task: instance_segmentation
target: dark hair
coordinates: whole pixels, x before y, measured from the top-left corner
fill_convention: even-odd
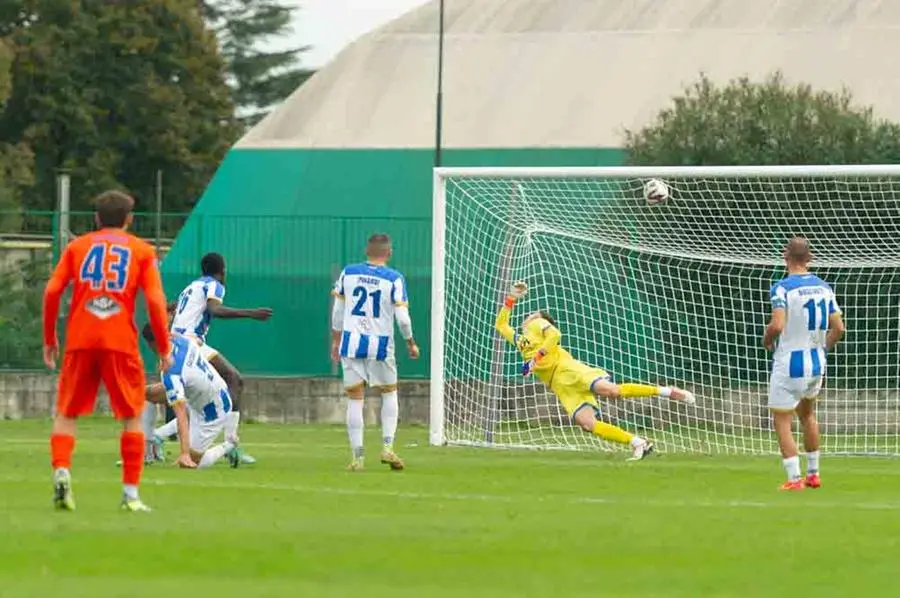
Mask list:
[[[807,239],[803,237],[798,236],[792,238],[789,242],[785,251],[786,259],[796,264],[800,264],[805,265],[811,260],[812,256],[809,243]]]
[[[132,212],[135,203],[133,198],[125,192],[116,190],[109,190],[95,197],[92,202],[94,206],[100,227],[113,227],[120,228],[126,225],[128,215]]]
[[[217,253],[207,253],[201,260],[201,269],[203,276],[216,276],[224,273],[225,269],[225,261],[222,255]]]
[[[548,322],[553,326],[556,327],[556,323],[548,311],[544,310],[539,310],[538,313],[540,317]]]
[[[391,243],[390,237],[386,234],[382,233],[377,233],[372,235],[368,238],[366,252],[367,255],[373,257],[383,257],[386,255]]]

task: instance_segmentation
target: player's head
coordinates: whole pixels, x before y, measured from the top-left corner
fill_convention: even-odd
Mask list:
[[[556,323],[552,316],[545,310],[539,310],[528,315],[525,319],[522,324],[523,330],[533,321],[537,319],[542,319],[547,321],[552,326],[556,327]]]
[[[784,251],[784,259],[786,264],[789,269],[794,268],[805,268],[812,259],[812,255],[809,242],[806,238],[797,236],[792,238],[788,243]]]
[[[366,256],[370,261],[381,262],[387,262],[390,258],[392,254],[392,247],[390,237],[386,234],[378,233],[370,236],[367,242],[366,251]]]
[[[225,261],[222,255],[214,252],[204,255],[201,261],[201,269],[202,275],[212,277],[224,283],[225,279]]]
[[[95,209],[95,223],[100,228],[118,228],[127,229],[133,218],[134,199],[125,192],[116,190],[109,190],[95,197],[92,202]]]

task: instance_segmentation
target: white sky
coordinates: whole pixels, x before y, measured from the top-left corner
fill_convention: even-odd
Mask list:
[[[291,3],[300,7],[294,22],[294,35],[285,39],[279,46],[308,45],[312,48],[304,54],[303,66],[314,68],[321,67],[334,57],[342,48],[360,36],[399,16],[413,8],[426,3],[429,0],[292,0]]]

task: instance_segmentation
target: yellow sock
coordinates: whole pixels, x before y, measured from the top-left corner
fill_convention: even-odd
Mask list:
[[[621,395],[623,397],[654,397],[659,395],[659,387],[654,385],[639,384],[633,383],[625,383],[620,385]]]
[[[630,444],[634,437],[633,435],[618,427],[607,423],[598,421],[594,425],[592,432],[595,435],[609,441],[621,444]]]

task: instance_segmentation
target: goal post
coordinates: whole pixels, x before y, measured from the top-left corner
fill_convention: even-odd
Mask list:
[[[864,454],[900,454],[900,165],[550,168],[438,168],[434,169],[430,443],[557,449],[610,449],[604,442],[574,427],[547,388],[518,374],[522,362],[513,347],[498,342],[493,323],[504,291],[513,280],[526,279],[531,291],[513,312],[512,326],[518,327],[525,315],[539,309],[549,309],[562,331],[562,344],[578,359],[611,372],[615,380],[678,385],[695,392],[699,404],[693,408],[661,399],[600,402],[604,418],[652,438],[663,451],[717,453],[767,453],[776,450],[766,403],[770,356],[759,344],[769,311],[769,287],[785,274],[781,250],[792,235],[810,238],[814,256],[812,269],[834,287],[848,326],[846,340],[829,356],[828,377],[819,405],[825,451]],[[649,204],[642,191],[649,179],[661,179],[671,192],[666,202]]]

